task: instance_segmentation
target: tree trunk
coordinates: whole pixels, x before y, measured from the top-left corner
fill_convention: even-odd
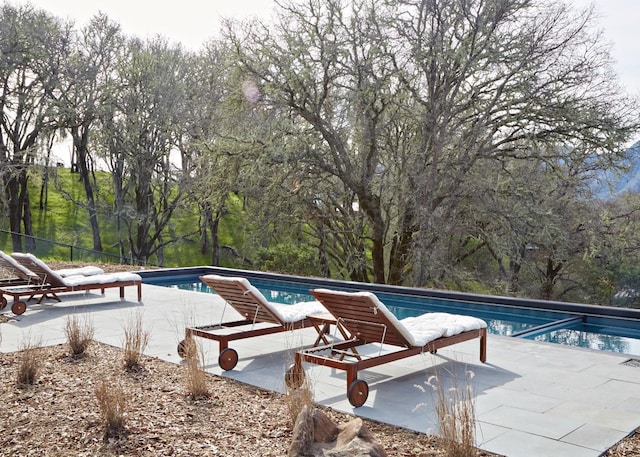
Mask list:
[[[201,246],[200,251],[203,255],[207,253],[209,245],[208,229],[211,225],[212,215],[212,211],[210,205],[205,203],[205,204],[200,205],[200,211],[201,215],[200,224],[200,240]]]
[[[210,219],[211,244],[212,248],[212,257],[211,266],[219,266],[220,258],[220,252],[218,233],[220,217],[220,211],[218,210],[215,216]]]
[[[554,287],[558,278],[559,274],[563,267],[563,262],[559,263],[557,266],[553,267],[553,260],[550,256],[547,260],[547,263],[541,288],[541,299],[546,300],[551,300],[553,296]]]
[[[30,200],[28,190],[28,175],[25,169],[20,173],[20,185],[19,183],[20,191],[20,200],[22,208],[22,221],[24,226],[25,242],[25,252],[34,252],[36,247],[35,238],[33,238],[32,216],[31,213]]]
[[[19,183],[18,176],[12,175],[5,175],[5,190],[8,204],[10,228],[12,240],[12,250],[15,252],[22,252],[23,250],[22,244],[21,223],[22,216],[21,212],[22,208],[22,204],[20,200]]]
[[[88,163],[88,129],[74,127],[71,131],[73,138],[76,162],[81,181],[83,182],[87,201],[87,210],[89,214],[89,220],[93,238],[93,250],[98,251],[102,251],[103,247],[101,242],[101,238],[93,189],[91,182]]]
[[[392,285],[403,285],[405,282],[404,276],[407,268],[410,264],[413,230],[406,228],[398,237],[397,233],[394,238],[390,254],[389,267],[389,274],[388,283]]]
[[[370,195],[362,196],[358,195],[361,208],[368,217],[370,221],[372,233],[372,247],[371,251],[374,281],[374,283],[382,284],[386,284],[385,271],[385,264],[384,253],[385,239],[384,235],[385,231],[385,226],[384,219],[380,212],[380,205],[379,198]]]

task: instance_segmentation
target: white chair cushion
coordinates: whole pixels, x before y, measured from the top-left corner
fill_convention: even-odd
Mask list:
[[[62,269],[54,270],[57,274],[64,278],[72,276],[76,276],[80,275],[85,276],[90,276],[97,275],[106,273],[101,268],[94,266],[83,266],[85,267],[71,268]]]

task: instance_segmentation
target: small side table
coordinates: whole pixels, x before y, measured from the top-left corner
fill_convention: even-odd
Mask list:
[[[341,325],[339,325],[335,317],[329,313],[319,313],[307,316],[307,318],[319,335],[312,346],[317,347],[321,342],[327,345],[332,344],[327,337],[327,335],[331,334],[331,325],[335,325],[342,336],[345,340],[349,338],[348,334]]]

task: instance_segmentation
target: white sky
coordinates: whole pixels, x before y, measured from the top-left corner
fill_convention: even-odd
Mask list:
[[[99,12],[105,13],[111,19],[119,23],[126,34],[145,38],[160,34],[174,42],[180,42],[188,47],[196,49],[210,38],[218,35],[220,17],[231,17],[237,19],[253,17],[268,18],[275,6],[274,0],[0,0],[0,2],[18,5],[29,3],[34,6],[48,11],[61,18],[73,20],[80,26],[84,25],[90,18]]]
[[[590,4],[594,4],[599,17],[599,22],[604,32],[605,39],[612,43],[612,56],[616,62],[615,69],[620,81],[631,95],[640,96],[640,38],[640,28],[637,23],[640,16],[640,0],[569,0],[575,7],[580,8],[588,7]]]
[[[198,49],[206,40],[219,34],[219,18],[224,17],[232,17],[237,19],[256,17],[268,19],[276,5],[274,0],[13,0],[0,0],[14,4],[30,3],[35,6],[46,10],[60,17],[72,19],[79,25],[84,25],[92,16],[100,11],[107,14],[110,18],[120,23],[125,33],[145,38],[159,34],[164,36],[173,42],[182,42],[187,48]],[[605,38],[613,44],[612,54],[616,62],[615,69],[621,82],[632,95],[640,96],[640,28],[637,23],[640,16],[640,0],[565,0],[575,7],[582,8],[594,3],[600,16],[600,22],[605,34]]]

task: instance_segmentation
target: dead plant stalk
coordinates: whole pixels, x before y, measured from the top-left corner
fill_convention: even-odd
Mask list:
[[[104,427],[105,439],[118,436],[124,431],[126,422],[125,416],[126,402],[126,396],[122,387],[118,385],[114,385],[106,380],[102,380],[97,386],[95,390],[95,394],[102,420]]]
[[[16,381],[19,386],[33,385],[36,381],[42,366],[42,360],[41,351],[42,343],[41,339],[32,340],[30,334],[21,344],[19,349],[21,353],[19,363],[17,369],[17,376]]]
[[[81,318],[76,314],[67,317],[64,328],[67,341],[72,357],[80,357],[85,354],[86,351],[93,340],[95,332],[95,328],[91,320],[86,316]]]
[[[209,398],[210,394],[208,383],[208,375],[204,370],[204,351],[201,346],[191,340],[193,344],[188,344],[186,354],[186,388],[187,396],[194,400]]]
[[[465,371],[465,383],[461,386],[455,374],[448,376],[431,376],[425,383],[430,389],[434,397],[434,405],[439,433],[443,441],[444,455],[448,457],[467,457],[476,456],[478,452],[475,443],[476,417],[474,392],[471,384],[474,374],[470,371]],[[445,382],[448,377],[452,379],[450,383]],[[416,386],[423,391],[426,390],[421,386]],[[424,407],[424,402],[417,407]]]
[[[141,359],[149,341],[150,333],[143,328],[142,312],[136,312],[130,320],[128,320],[124,328],[124,364],[126,370],[133,370],[140,367],[141,363]]]
[[[299,387],[292,387],[286,386],[284,401],[288,411],[290,419],[292,425],[295,425],[297,418],[306,405],[309,408],[313,408],[313,387],[309,377],[305,376],[304,379]]]

